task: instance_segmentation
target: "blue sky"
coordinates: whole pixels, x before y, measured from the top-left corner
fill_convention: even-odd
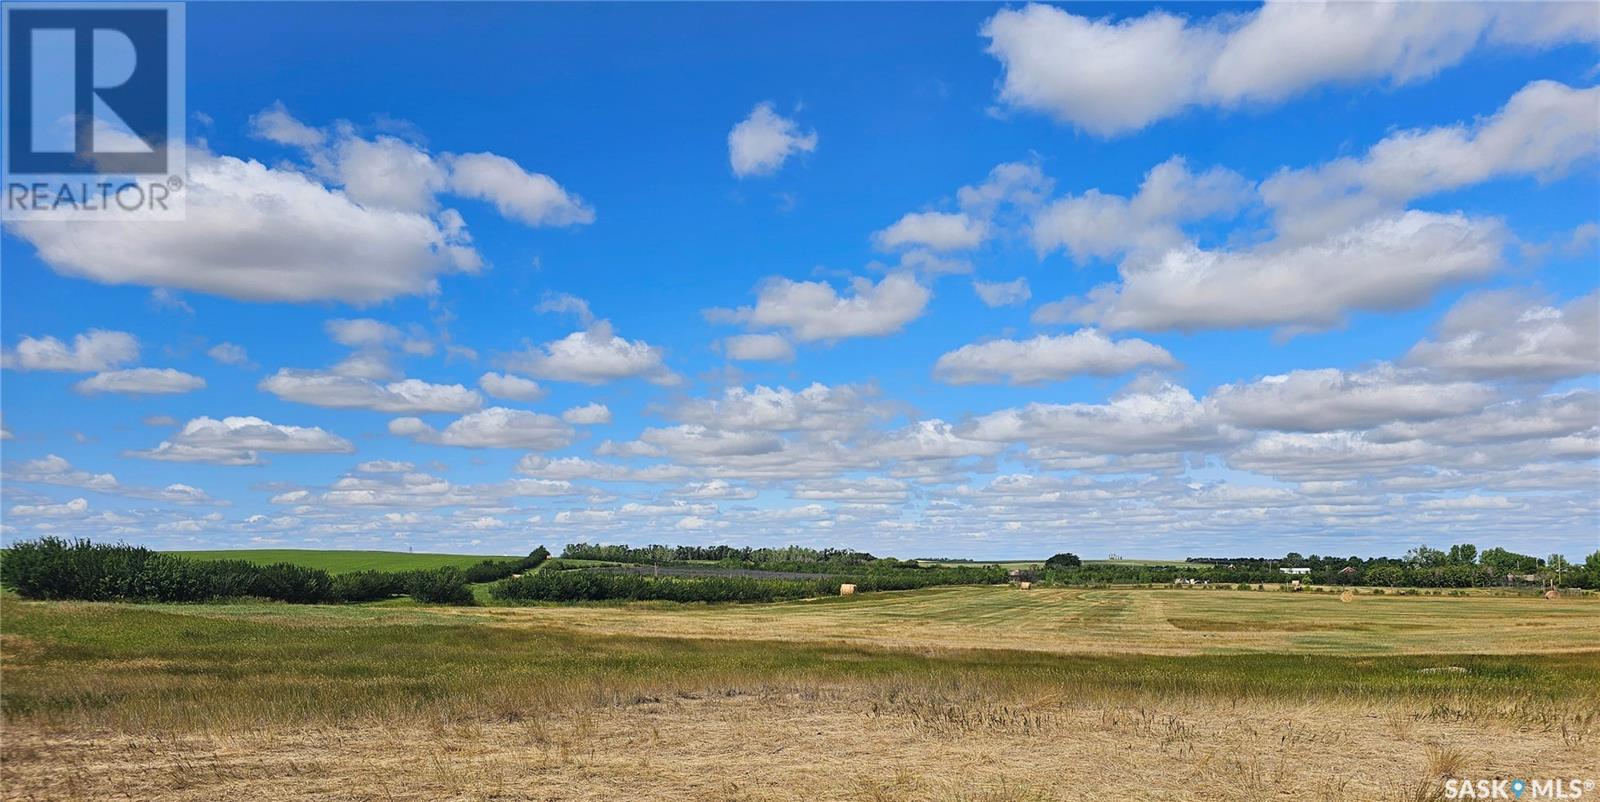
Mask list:
[[[184,223],[8,223],[0,240],[6,541],[59,533],[174,547],[337,547],[509,553],[572,541],[839,545],[901,555],[998,557],[1046,554],[1395,553],[1418,543],[1470,542],[1577,556],[1600,547],[1597,265],[1600,15],[1588,4],[1352,6],[1074,5],[446,5],[193,4],[188,7],[189,217]]]

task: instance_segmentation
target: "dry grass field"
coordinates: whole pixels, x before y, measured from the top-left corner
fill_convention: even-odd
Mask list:
[[[123,605],[1,601],[0,692],[5,714],[0,779],[5,799],[920,800],[1215,799],[1438,800],[1444,776],[1595,776],[1600,764],[1600,606],[1594,599],[1363,596],[1348,604],[1331,595],[1223,591],[955,588],[772,605],[642,605],[456,609],[399,606]]]
[[[1547,600],[1535,597],[1361,595],[1346,603],[1337,594],[1181,589],[1036,589],[949,587],[906,593],[881,594],[866,602],[842,598],[769,605],[581,607],[464,608],[458,614],[485,617],[507,624],[546,624],[605,634],[649,634],[681,637],[843,642],[902,648],[1003,648],[1068,653],[1208,654],[1258,651],[1358,655],[1481,652],[1495,654],[1600,651],[1600,606],[1591,599]]]

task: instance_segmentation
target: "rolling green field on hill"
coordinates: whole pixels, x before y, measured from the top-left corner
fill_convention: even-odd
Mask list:
[[[509,557],[482,555],[466,555],[370,551],[304,550],[293,549],[255,549],[245,550],[174,551],[169,554],[199,560],[213,560],[234,559],[264,564],[285,562],[325,570],[332,574],[337,574],[364,570],[389,571],[402,571],[450,566],[465,568],[486,559],[516,559]]]

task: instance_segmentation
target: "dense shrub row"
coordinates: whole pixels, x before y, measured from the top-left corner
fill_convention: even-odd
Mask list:
[[[648,600],[723,602],[767,602],[821,595],[831,589],[837,592],[837,584],[829,580],[772,580],[735,577],[698,578],[652,577],[633,574],[578,570],[574,571],[545,571],[503,580],[490,588],[491,597],[507,601],[559,601]]]
[[[772,566],[768,570],[803,571],[819,567],[866,566],[877,564],[897,566],[911,565],[892,558],[879,558],[869,553],[842,549],[817,549],[799,546],[768,548],[735,547],[726,545],[708,546],[675,546],[653,545],[640,547],[579,543],[573,543],[563,549],[562,558],[624,563],[659,564],[695,562],[716,562],[726,566],[761,570],[763,566]]]
[[[867,552],[833,548],[819,549],[797,546],[770,548],[735,547],[726,545],[710,546],[672,546],[654,545],[639,547],[574,543],[565,547],[561,556],[567,560],[583,560],[629,564],[646,564],[658,566],[701,567],[710,562],[720,569],[792,573],[859,575],[929,570],[916,561],[874,556]]]
[[[768,602],[837,594],[840,583],[856,584],[858,592],[911,589],[939,585],[966,584],[992,584],[1006,581],[1005,571],[997,568],[962,567],[898,572],[884,572],[816,579],[773,579],[744,576],[697,577],[662,577],[597,570],[543,571],[501,581],[490,588],[491,597],[507,601],[662,600],[684,602]]]
[[[466,572],[453,567],[401,572],[362,571],[332,576],[327,571],[286,563],[263,565],[240,560],[201,561],[155,552],[143,547],[99,544],[48,537],[12,545],[0,559],[0,583],[29,599],[55,599],[190,602],[249,597],[296,603],[331,603],[373,601],[407,593],[420,602],[442,604],[471,604],[473,599]]]
[[[1282,558],[1191,558],[1185,566],[1156,566],[1114,562],[1083,564],[1075,567],[1051,562],[1037,579],[1047,584],[1067,585],[1148,584],[1170,583],[1178,579],[1202,579],[1217,584],[1285,582],[1290,578],[1280,568],[1307,568],[1309,573],[1293,577],[1319,585],[1442,588],[1490,587],[1548,581],[1571,588],[1600,588],[1600,551],[1589,555],[1582,564],[1568,564],[1559,554],[1543,559],[1494,547],[1480,553],[1473,544],[1459,544],[1446,551],[1419,546],[1402,557],[1348,558],[1288,555]]]
[[[515,560],[498,560],[486,559],[466,569],[467,582],[482,583],[497,581],[538,567],[549,558],[549,551],[543,546],[539,546],[526,557]]]

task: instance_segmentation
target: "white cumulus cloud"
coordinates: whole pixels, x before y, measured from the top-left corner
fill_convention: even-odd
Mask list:
[[[1206,250],[1190,244],[1146,259],[1129,259],[1120,266],[1121,283],[1097,286],[1084,301],[1057,302],[1035,311],[1036,322],[1071,320],[1117,329],[1191,330],[1242,327],[1294,327],[1320,329],[1338,325],[1350,310],[1400,310],[1422,304],[1442,287],[1491,275],[1501,264],[1507,234],[1500,221],[1411,210],[1395,217],[1379,218],[1325,240],[1291,247],[1260,246],[1245,250]]]
[[[1000,383],[1029,384],[1066,379],[1076,375],[1112,376],[1143,368],[1176,368],[1178,363],[1167,350],[1146,341],[1133,338],[1115,341],[1095,329],[1083,329],[1067,335],[1041,335],[1025,341],[1001,339],[967,345],[943,355],[935,363],[934,376],[941,381],[952,384]]]
[[[611,423],[612,413],[606,405],[598,403],[591,403],[585,405],[571,408],[563,412],[561,417],[566,423],[581,425],[594,425]]]
[[[896,332],[921,315],[932,296],[932,292],[907,273],[893,273],[874,284],[870,279],[858,277],[851,281],[851,295],[840,295],[829,283],[798,281],[782,278],[769,279],[759,287],[756,305],[731,311],[713,310],[709,315],[715,319],[742,322],[752,326],[787,329],[794,338],[804,342],[884,335]]]
[[[795,121],[777,114],[772,104],[764,102],[756,105],[747,118],[735,125],[728,135],[729,161],[735,175],[740,178],[772,174],[778,171],[789,157],[796,153],[808,153],[816,150],[818,139],[816,131],[804,132]]]
[[[134,336],[125,332],[95,329],[75,336],[70,345],[54,337],[23,337],[14,348],[5,350],[0,356],[0,362],[5,368],[26,371],[35,370],[73,372],[90,372],[101,371],[136,360],[139,354],[138,341]]]
[[[631,378],[643,378],[656,384],[671,385],[679,378],[663,364],[664,351],[641,340],[628,340],[616,334],[609,322],[600,319],[584,330],[575,332],[562,339],[531,347],[506,359],[507,367],[542,379],[597,384]]]
[[[476,409],[482,405],[482,397],[476,392],[458,384],[450,385],[428,383],[417,379],[405,379],[381,384],[372,380],[326,372],[285,368],[262,380],[258,388],[287,401],[332,408],[358,408],[390,413],[463,412]]]
[[[130,456],[166,461],[201,462],[225,465],[254,465],[263,463],[258,452],[295,454],[320,453],[352,453],[355,449],[351,442],[317,427],[303,427],[277,424],[252,416],[230,416],[219,420],[208,417],[193,418],[178,432],[152,449],[128,452]]]
[[[74,384],[75,391],[85,394],[113,393],[130,394],[174,394],[190,392],[204,388],[207,384],[203,378],[174,369],[134,368],[102,372]]]
[[[534,401],[541,399],[546,395],[546,390],[535,381],[511,374],[487,372],[479,376],[478,385],[482,390],[492,396],[511,400]]]
[[[416,417],[397,418],[389,423],[389,431],[398,436],[411,437],[419,442],[468,448],[519,448],[533,450],[550,450],[568,446],[575,436],[571,426],[550,415],[500,407],[491,407],[461,417],[442,430],[436,430]]]
[[[1600,293],[1593,292],[1558,306],[1545,302],[1522,291],[1488,291],[1465,297],[1448,311],[1439,324],[1436,338],[1419,341],[1405,356],[1403,362],[1455,375],[1487,379],[1508,378],[1557,379],[1600,373]]]
[[[1419,81],[1457,63],[1479,45],[1533,47],[1600,39],[1600,20],[1576,3],[1327,3],[1271,2],[1244,14],[1221,13],[1196,21],[1161,10],[1130,18],[1091,18],[1037,3],[998,11],[982,27],[989,51],[1003,65],[1000,100],[1009,106],[1041,112],[1102,137],[1130,132],[1193,107],[1223,107],[1281,102],[1321,85],[1379,81],[1395,86]]]

